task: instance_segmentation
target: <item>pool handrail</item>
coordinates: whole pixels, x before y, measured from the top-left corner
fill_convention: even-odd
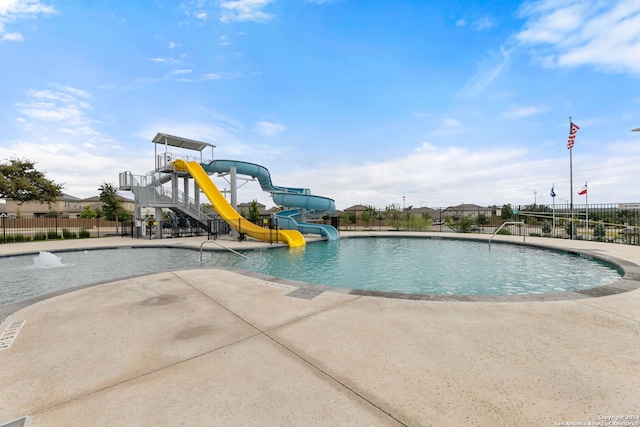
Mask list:
[[[496,234],[506,225],[510,225],[517,224],[523,225],[526,223],[522,221],[507,221],[509,222],[505,222],[497,229],[496,229],[488,241],[489,247],[489,251],[491,246],[491,241]],[[525,242],[526,237],[527,236],[523,235],[523,242]]]
[[[206,240],[201,243],[200,248],[200,262],[202,262],[202,258],[203,246],[206,243],[213,243],[223,248],[240,256],[246,259],[248,259],[248,257],[238,252],[219,243],[215,241],[211,240]]]

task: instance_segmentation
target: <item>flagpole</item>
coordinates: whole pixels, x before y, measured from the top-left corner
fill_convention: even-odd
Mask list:
[[[552,187],[553,197],[552,195],[553,205],[553,217],[552,222],[553,228],[552,226],[553,232],[553,237],[556,237],[556,229],[555,210],[555,192],[553,191],[554,189],[555,183]]]
[[[588,190],[587,181],[585,181],[585,188],[587,191],[585,194],[586,212],[586,222],[587,238],[589,235],[589,214],[588,197]]]
[[[569,147],[570,157],[570,203],[571,227],[570,231],[571,237],[569,238],[574,239],[574,229],[575,225],[573,221],[574,219],[573,195],[573,191],[572,170],[572,150],[573,146]],[[570,115],[570,135],[572,128],[572,119]]]

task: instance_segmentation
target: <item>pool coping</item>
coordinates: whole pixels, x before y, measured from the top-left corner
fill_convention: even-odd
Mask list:
[[[509,295],[463,295],[419,294],[366,290],[303,282],[231,267],[210,268],[210,270],[226,270],[267,282],[292,286],[297,289],[286,295],[291,297],[311,299],[325,292],[329,292],[362,296],[411,300],[448,302],[534,302],[576,300],[614,295],[640,289],[640,265],[624,259],[607,254],[600,253],[598,249],[579,249],[528,241],[508,240],[496,240],[492,243],[526,246],[567,253],[600,260],[612,264],[622,271],[622,278],[609,284],[581,290],[565,292]],[[142,245],[137,240],[126,244],[113,245],[81,246],[56,249],[50,248],[45,250],[53,253],[98,250],[160,248],[198,250],[210,252],[227,250],[219,247],[202,247],[182,240],[178,243],[162,243],[144,240]],[[109,280],[78,286],[49,293],[6,305],[0,307],[0,321],[21,309],[41,301],[71,292],[118,281],[151,275],[147,273],[138,275],[132,275],[114,280]],[[341,235],[340,239],[369,238],[409,238],[439,240],[462,240],[480,242],[489,238],[485,235],[442,235],[389,232],[380,232],[361,233]],[[285,247],[283,244],[269,245],[260,242],[246,247],[234,247],[236,251],[247,252]],[[0,254],[0,258],[15,256],[37,255],[41,250]],[[314,243],[325,240],[315,239],[308,243]]]

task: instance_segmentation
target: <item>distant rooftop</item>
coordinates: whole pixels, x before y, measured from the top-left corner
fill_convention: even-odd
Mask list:
[[[152,142],[159,144],[164,144],[170,146],[188,149],[190,150],[201,151],[206,147],[210,147],[215,148],[215,145],[204,142],[194,140],[175,136],[162,133],[158,133],[153,139]]]

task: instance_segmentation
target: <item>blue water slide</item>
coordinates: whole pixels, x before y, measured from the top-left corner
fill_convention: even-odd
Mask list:
[[[278,226],[285,229],[292,229],[297,230],[303,234],[319,234],[329,240],[339,240],[339,234],[336,228],[330,225],[301,222],[299,222],[301,214],[300,209],[289,209],[291,210],[280,211],[275,214],[278,222]]]
[[[335,227],[330,225],[299,222],[303,214],[311,217],[332,214],[335,210],[335,204],[334,200],[326,197],[311,195],[309,189],[292,187],[283,187],[273,185],[270,174],[267,168],[257,164],[233,160],[214,160],[209,163],[200,164],[207,172],[218,173],[228,173],[234,166],[237,174],[250,176],[257,179],[262,189],[270,193],[276,204],[294,209],[279,212],[275,214],[280,228],[297,230],[304,234],[319,234],[331,241],[339,238],[339,234]]]

